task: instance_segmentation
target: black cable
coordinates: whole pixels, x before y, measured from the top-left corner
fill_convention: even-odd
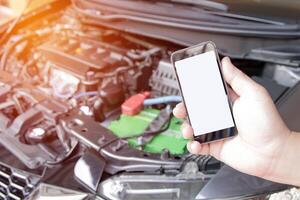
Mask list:
[[[143,134],[134,136],[124,137],[123,137],[119,139],[126,140],[140,137],[153,136],[154,136],[163,132],[169,129],[171,123],[172,115],[169,116],[171,117],[169,117],[167,122],[163,125],[163,128],[159,130],[153,131],[144,132]]]

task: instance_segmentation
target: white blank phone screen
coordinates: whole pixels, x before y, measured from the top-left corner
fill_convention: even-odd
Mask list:
[[[232,127],[235,125],[231,114],[230,107],[220,73],[216,56],[214,51],[211,51],[181,60],[175,62],[175,66],[185,102],[189,117],[190,123],[194,130],[194,135],[196,136]]]

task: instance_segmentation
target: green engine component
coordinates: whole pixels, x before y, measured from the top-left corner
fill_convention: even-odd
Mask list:
[[[117,136],[121,138],[134,137],[127,140],[132,147],[138,148],[137,142],[134,136],[138,136],[142,134],[149,124],[156,118],[160,111],[155,109],[146,109],[141,111],[138,115],[132,116],[121,115],[119,119],[115,121],[111,122],[108,128]],[[154,153],[161,153],[164,149],[168,149],[171,154],[176,155],[182,154],[186,152],[186,148],[187,140],[183,138],[180,131],[180,127],[183,121],[180,119],[173,117],[172,116],[169,128],[165,131],[155,136],[150,142],[145,145],[143,150],[147,152]]]

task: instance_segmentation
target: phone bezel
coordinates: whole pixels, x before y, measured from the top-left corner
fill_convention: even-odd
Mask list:
[[[230,110],[234,125],[234,127],[230,128],[223,129],[218,131],[204,134],[198,136],[194,136],[194,140],[198,141],[201,143],[207,143],[228,138],[235,136],[238,133],[235,129],[235,122],[232,110],[232,103],[231,103],[229,98],[227,85],[224,79],[221,68],[221,64],[219,56],[217,50],[216,46],[213,42],[209,41],[208,41],[183,49],[182,49],[172,53],[171,57],[171,61],[173,65],[178,82],[184,105],[185,103],[185,98],[182,92],[182,88],[180,83],[175,65],[175,62],[180,60],[204,53],[210,51],[214,51],[218,65],[219,72],[221,77],[224,89],[227,96],[227,99],[229,104]],[[190,124],[189,114],[187,110],[187,119]],[[207,48],[209,45],[210,49],[208,51]]]

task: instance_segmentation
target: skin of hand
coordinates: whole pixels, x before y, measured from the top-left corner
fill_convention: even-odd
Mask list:
[[[227,56],[222,61],[222,73],[224,78],[228,85],[229,92],[229,97],[233,105],[232,109],[236,124],[238,133],[235,137],[206,144],[201,144],[196,141],[192,141],[193,135],[193,128],[185,122],[182,126],[182,131],[184,138],[191,139],[187,146],[188,150],[194,154],[207,154],[211,155],[230,166],[242,172],[274,181],[294,185],[300,186],[300,163],[299,159],[300,147],[300,139],[299,134],[293,134],[287,127],[280,116],[271,98],[266,89],[247,76],[233,65]],[[176,117],[181,118],[186,118],[186,110],[184,104],[180,103],[175,107],[173,112]]]

